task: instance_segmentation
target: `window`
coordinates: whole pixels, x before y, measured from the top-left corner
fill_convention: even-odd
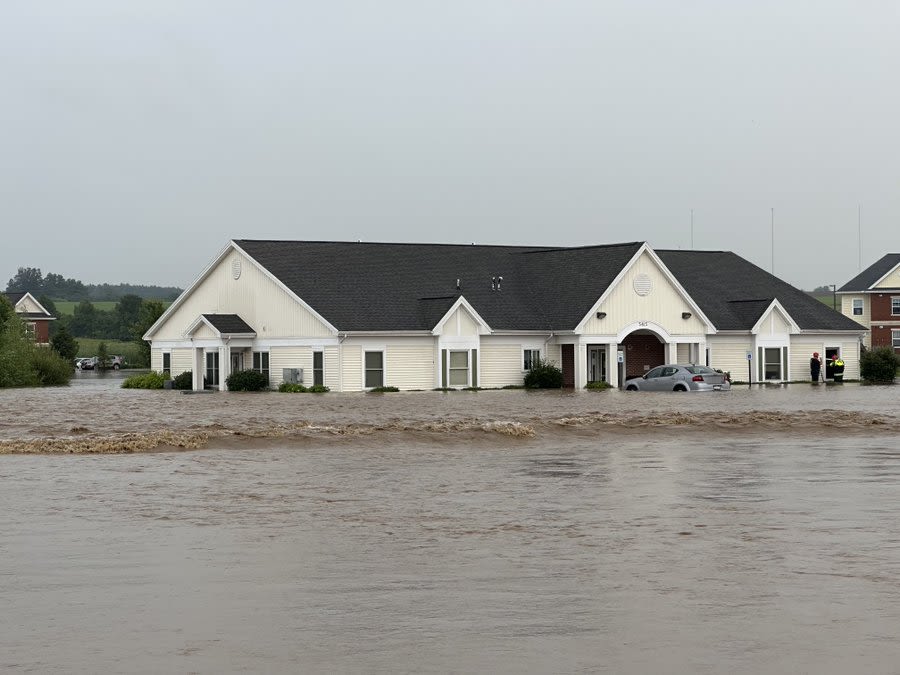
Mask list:
[[[891,297],[891,316],[900,316],[900,297]]]
[[[257,352],[253,352],[253,370],[261,373],[266,377],[267,383],[269,380],[270,371],[269,362],[269,352]]]
[[[662,367],[658,367],[651,370],[646,374],[646,378],[655,378],[663,376],[664,368]]]
[[[317,385],[324,386],[324,353],[321,351],[313,351],[313,385]]]
[[[524,349],[523,368],[525,371],[529,371],[540,362],[540,349]]]
[[[787,362],[787,347],[759,347],[759,381],[776,380],[781,380],[785,379],[785,365]]]
[[[364,356],[365,374],[365,388],[381,387],[384,386],[384,356],[382,351],[373,351],[371,352],[365,352]]]
[[[33,322],[29,322],[25,324],[25,334],[27,339],[34,341],[36,337],[36,324]]]
[[[449,386],[468,386],[468,371],[469,355],[468,351],[449,351]]]
[[[205,386],[214,387],[219,387],[219,354],[217,350],[213,352],[208,352],[205,354],[206,366],[206,379]]]
[[[852,314],[855,316],[861,316],[863,313],[863,300],[860,298],[854,298],[852,301]]]
[[[893,348],[900,348],[900,330],[891,330],[892,343]]]
[[[162,355],[162,373],[171,373],[171,352],[164,352]]]

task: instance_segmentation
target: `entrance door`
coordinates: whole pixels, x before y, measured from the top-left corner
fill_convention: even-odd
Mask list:
[[[833,379],[834,374],[833,369],[833,361],[835,356],[839,355],[839,347],[825,347],[825,379]]]
[[[588,382],[607,382],[606,365],[606,348],[590,345],[587,347],[588,353]]]
[[[231,351],[231,373],[237,372],[243,370],[243,353],[238,351],[239,352]]]
[[[561,362],[563,374],[563,388],[574,388],[575,384],[574,361],[574,344],[563,344],[561,347]]]
[[[205,386],[218,388],[219,384],[219,355],[218,351],[213,351],[209,352],[206,352],[206,363]]]

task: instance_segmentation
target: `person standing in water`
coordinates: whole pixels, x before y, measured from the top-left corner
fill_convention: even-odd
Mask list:
[[[811,382],[818,382],[820,374],[821,368],[821,362],[818,352],[814,352],[810,360],[810,364]]]

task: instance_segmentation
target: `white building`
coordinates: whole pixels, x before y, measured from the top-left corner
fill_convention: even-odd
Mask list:
[[[863,327],[731,252],[655,250],[643,242],[572,248],[237,240],[230,242],[143,337],[151,342],[152,369],[176,374],[193,370],[195,389],[207,386],[223,389],[229,372],[250,368],[267,372],[272,387],[293,375],[307,385],[323,384],[335,391],[357,391],[378,386],[425,390],[440,387],[496,387],[519,384],[535,359],[551,360],[561,366],[567,386],[581,388],[590,380],[604,380],[613,385],[662,363],[702,363],[731,373],[733,381],[776,382],[808,379],[810,354],[837,350],[846,362],[845,379],[856,379]]]

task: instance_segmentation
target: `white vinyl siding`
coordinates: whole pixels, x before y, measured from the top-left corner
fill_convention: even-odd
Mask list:
[[[362,368],[362,347],[358,345],[348,345],[344,344],[341,348],[342,378],[344,391],[359,391],[363,389]]]
[[[162,366],[163,358],[162,360],[163,349],[151,349],[151,360],[150,367],[152,371],[157,372],[162,372]]]
[[[311,382],[311,364],[311,347],[272,347],[269,351],[269,387],[276,387],[284,381],[283,374],[283,368],[303,368],[302,384],[307,385]]]
[[[708,345],[710,352],[711,367],[725,371],[730,372],[732,381],[748,382],[748,364],[746,356],[748,351],[754,352],[748,335],[747,337],[711,336],[708,340]],[[751,366],[755,371],[756,359],[755,353]]]
[[[683,344],[679,343],[677,346],[677,363],[682,364],[690,363],[690,344]]]
[[[518,344],[492,344],[487,340],[482,340],[480,352],[480,384],[486,388],[495,388],[510,385],[519,385],[523,384],[522,357],[522,346]]]
[[[597,310],[606,313],[606,318],[598,319],[595,312],[586,322],[582,332],[587,335],[601,335],[614,334],[623,327],[639,321],[653,322],[664,327],[673,335],[703,335],[707,328],[696,315],[695,311],[668,280],[660,268],[648,253],[643,253]],[[636,276],[644,274],[651,278],[652,288],[648,295],[641,296],[635,292],[633,283]],[[691,312],[691,317],[687,319],[682,318],[682,312]]]
[[[259,339],[266,339],[301,336],[308,337],[326,337],[334,335],[323,323],[258,268],[251,260],[235,251],[230,251],[159,328],[154,336],[154,340],[180,340],[183,333],[201,314],[220,313],[237,314],[255,330]],[[236,281],[232,274],[232,262],[236,257],[241,262],[241,274]]]
[[[172,349],[172,369],[171,373],[173,377],[178,375],[184,372],[193,370],[192,355],[193,350],[189,348]]]
[[[332,391],[339,391],[341,386],[341,373],[340,364],[337,346],[329,346],[324,348],[325,370],[325,386],[329,387]]]
[[[434,388],[435,374],[435,353],[433,339],[418,345],[387,345],[385,357],[386,370],[389,375],[389,380],[386,384],[405,390],[415,389],[430,390]]]

